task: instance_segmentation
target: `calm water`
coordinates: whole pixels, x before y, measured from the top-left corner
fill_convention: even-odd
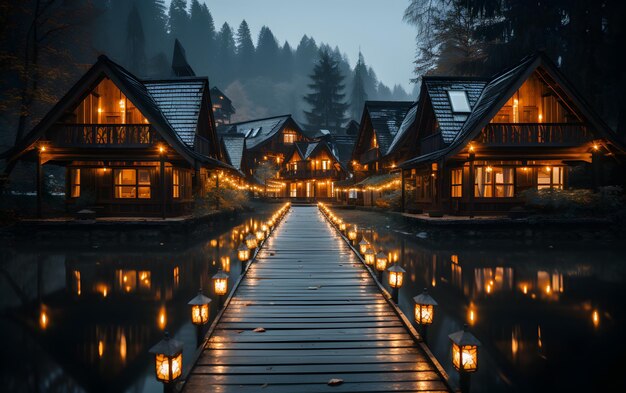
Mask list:
[[[403,266],[407,271],[405,284],[400,293],[400,307],[412,320],[413,310],[412,297],[417,295],[426,287],[439,304],[433,325],[427,331],[428,344],[436,357],[454,380],[459,379],[451,364],[449,334],[461,329],[465,322],[483,344],[479,353],[479,370],[472,377],[472,392],[525,391],[626,391],[626,351],[624,310],[626,306],[626,247],[621,245],[602,245],[549,242],[537,245],[520,245],[518,239],[491,241],[483,239],[476,244],[459,238],[446,242],[430,241],[427,232],[419,232],[395,218],[376,213],[335,209],[336,213],[348,222],[373,229],[367,236],[377,248],[400,253]]]
[[[221,267],[230,272],[229,289],[239,276],[241,268],[236,253],[241,231],[269,217],[281,205],[272,205],[224,225],[203,242],[186,248],[165,244],[158,248],[143,248],[139,246],[133,249],[99,248],[45,250],[34,247],[0,247],[0,331],[2,340],[0,362],[0,390],[6,392],[162,392],[162,386],[154,377],[153,358],[147,350],[161,339],[165,329],[184,343],[183,364],[188,367],[196,347],[196,328],[190,321],[190,310],[186,303],[202,288],[205,294],[213,299],[211,320],[216,313],[217,303],[211,287],[210,277]]]

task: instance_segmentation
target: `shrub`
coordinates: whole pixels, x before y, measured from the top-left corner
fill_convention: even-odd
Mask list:
[[[624,207],[623,194],[621,187],[610,186],[601,188],[595,193],[591,190],[586,189],[564,190],[527,190],[522,193],[526,206],[535,210],[541,213],[570,215],[593,215],[611,213]]]
[[[375,204],[379,208],[391,210],[399,209],[401,204],[401,190],[392,190],[394,191],[384,192],[380,198],[376,199]]]

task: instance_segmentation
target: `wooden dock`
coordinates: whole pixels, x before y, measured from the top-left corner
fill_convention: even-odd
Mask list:
[[[187,379],[183,392],[281,392],[288,393],[311,392],[450,392],[449,388],[442,375],[424,350],[414,339],[357,257],[314,206],[295,206],[268,240],[241,282]],[[343,381],[333,387],[327,383],[332,379]]]

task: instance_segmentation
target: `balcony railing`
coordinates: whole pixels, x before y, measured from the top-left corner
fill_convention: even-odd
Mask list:
[[[339,178],[339,171],[333,169],[321,170],[297,169],[299,170],[284,170],[280,173],[282,178],[287,179],[312,179],[335,178]]]
[[[492,123],[484,127],[479,138],[479,143],[487,145],[528,146],[576,146],[588,142],[593,138],[586,124],[576,123]]]
[[[157,135],[150,125],[146,124],[61,124],[57,126],[58,131],[54,143],[58,146],[66,146],[75,147],[88,145],[90,147],[143,147],[153,144],[158,141]]]
[[[379,149],[377,148],[373,148],[361,154],[360,159],[360,163],[364,165],[372,162],[378,160],[380,155],[379,153]]]
[[[420,154],[425,154],[440,150],[443,146],[441,133],[437,132],[421,139],[420,144]]]

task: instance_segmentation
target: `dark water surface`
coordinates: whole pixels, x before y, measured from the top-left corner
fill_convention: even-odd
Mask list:
[[[337,215],[361,228],[372,228],[365,234],[378,250],[398,253],[400,261],[407,272],[399,298],[400,307],[411,320],[413,315],[413,298],[426,288],[439,304],[435,312],[435,322],[427,330],[428,346],[455,382],[459,377],[451,364],[449,334],[462,328],[464,322],[483,344],[479,352],[479,370],[472,377],[472,392],[537,391],[626,391],[626,325],[624,315],[626,304],[626,246],[622,244],[604,244],[545,241],[521,241],[504,233],[496,240],[456,237],[446,241],[443,235],[436,242],[430,239],[428,231],[417,230],[398,217],[363,211],[333,209]]]
[[[242,268],[235,252],[242,230],[256,225],[270,217],[281,205],[273,204],[229,222],[225,222],[213,233],[208,233],[206,240],[191,246],[164,244],[159,247],[129,247],[67,248],[60,245],[55,249],[38,249],[35,245],[14,247],[0,246],[0,330],[2,343],[0,353],[0,392],[162,392],[162,385],[155,380],[153,357],[148,354],[148,349],[162,338],[165,330],[184,343],[183,366],[187,367],[196,348],[196,327],[191,323],[188,302],[202,286],[205,295],[212,298],[211,319],[216,315],[217,301],[212,291],[210,278],[221,267],[230,271],[229,289],[233,286]]]

